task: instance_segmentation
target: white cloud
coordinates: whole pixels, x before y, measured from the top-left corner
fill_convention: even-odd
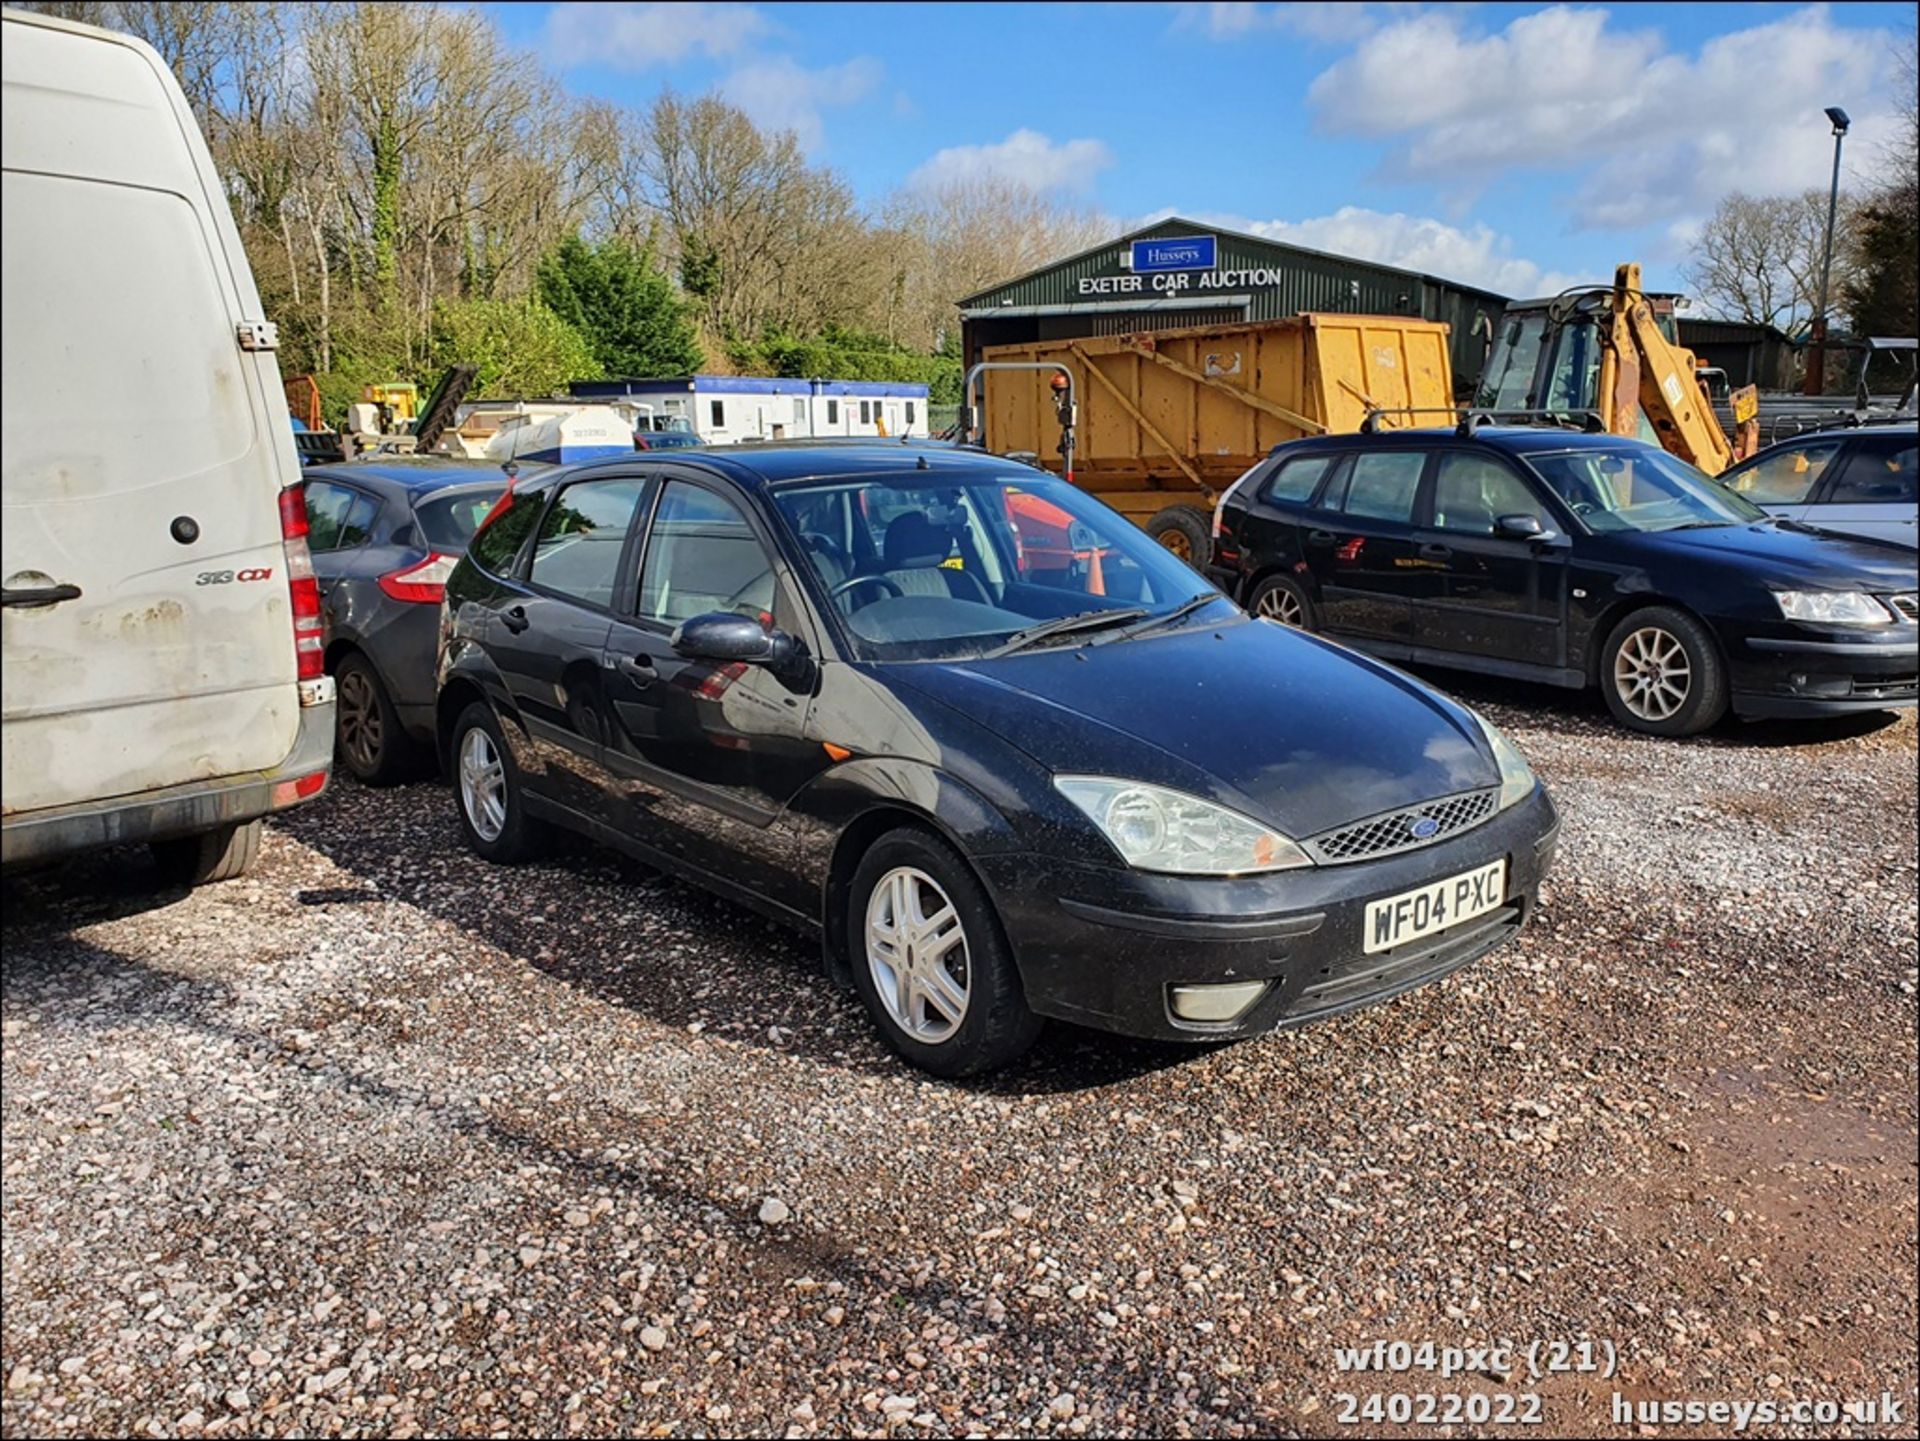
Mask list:
[[[1348,206],[1329,215],[1296,221],[1280,220],[1258,221],[1204,212],[1193,217],[1197,221],[1334,254],[1388,264],[1520,298],[1554,294],[1570,286],[1604,277],[1571,275],[1548,269],[1512,253],[1510,240],[1482,222],[1461,227],[1433,218]]]
[[[1837,100],[1849,105],[1859,121],[1849,143],[1867,147],[1891,134],[1890,34],[1836,26],[1826,5],[1818,5],[1708,41],[1693,55],[1668,51],[1657,31],[1620,29],[1607,10],[1558,6],[1521,16],[1496,33],[1471,32],[1460,11],[1425,12],[1380,28],[1313,81],[1308,98],[1324,131],[1396,142],[1382,170],[1388,180],[1434,182],[1456,194],[1476,190],[1505,172],[1538,168],[1582,175],[1570,208],[1578,228],[1628,228],[1698,218],[1730,190],[1782,193],[1824,183],[1832,145],[1820,110]]]
[[[911,174],[908,185],[930,190],[949,183],[986,179],[1011,181],[1038,192],[1086,192],[1097,172],[1112,165],[1115,159],[1107,145],[1098,139],[1082,138],[1055,142],[1045,135],[1023,127],[996,144],[964,145],[941,149]]]
[[[763,12],[751,5],[688,0],[681,3],[574,2],[554,4],[547,18],[545,48],[554,61],[563,66],[596,62],[622,69],[639,70],[658,64],[673,64],[695,54],[721,60],[741,53],[779,29]]]
[[[1180,24],[1201,26],[1215,39],[1234,39],[1265,29],[1289,32],[1314,41],[1332,44],[1350,43],[1371,33],[1389,19],[1414,13],[1423,7],[1417,3],[1355,3],[1351,0],[1303,0],[1299,3],[1275,4],[1237,3],[1183,4]]]
[[[730,73],[719,85],[720,94],[765,129],[792,131],[803,148],[814,153],[824,144],[824,109],[854,104],[873,92],[883,77],[883,66],[873,57],[859,56],[838,65],[809,70],[786,57],[749,63]]]

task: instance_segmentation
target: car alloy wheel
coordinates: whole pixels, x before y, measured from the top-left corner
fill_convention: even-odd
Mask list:
[[[1674,716],[1686,703],[1692,687],[1692,670],[1685,647],[1678,638],[1659,626],[1648,625],[1632,631],[1619,646],[1614,662],[1614,683],[1621,702],[1632,715],[1649,722],[1665,722]]]
[[[897,867],[883,875],[870,893],[865,926],[867,960],[876,991],[890,1018],[913,1040],[937,1045],[953,1036],[966,1018],[970,995],[970,971],[967,938],[958,911],[941,887],[924,871],[914,867]]]
[[[1276,586],[1260,594],[1255,603],[1255,616],[1273,620],[1282,625],[1292,628],[1304,628],[1304,612],[1298,597],[1291,589],[1283,586]]]
[[[482,727],[474,726],[466,731],[460,743],[458,784],[461,804],[474,831],[483,841],[492,842],[500,838],[506,823],[506,779],[504,763],[490,735]]]
[[[367,775],[376,772],[380,766],[384,736],[380,702],[373,690],[373,680],[363,668],[355,666],[343,670],[337,677],[337,724],[340,744],[358,774]]]

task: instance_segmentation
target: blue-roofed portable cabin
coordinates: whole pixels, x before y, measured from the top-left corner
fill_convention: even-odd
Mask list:
[[[633,379],[574,383],[569,389],[576,397],[632,406],[642,418],[652,417],[663,430],[683,421],[707,444],[798,439],[831,436],[927,436],[927,386],[921,383],[851,381],[699,375],[673,379]]]

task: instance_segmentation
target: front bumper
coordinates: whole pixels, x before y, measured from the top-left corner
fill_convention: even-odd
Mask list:
[[[1514,936],[1529,919],[1558,838],[1558,817],[1543,788],[1479,827],[1434,845],[1373,861],[1250,877],[1220,879],[1155,875],[1029,853],[979,858],[1019,964],[1029,1006],[1039,1014],[1134,1036],[1202,1041],[1234,1038],[1295,1026],[1389,999],[1464,966]],[[1439,934],[1377,955],[1363,955],[1363,926],[1367,904],[1504,858],[1508,863],[1505,901],[1499,909]],[[1246,981],[1267,983],[1261,998],[1233,1021],[1208,1023],[1180,1019],[1171,1008],[1173,988]]]
[[[335,734],[335,704],[332,678],[301,682],[300,719],[293,748],[275,769],[198,781],[147,792],[8,816],[0,830],[0,866],[32,865],[111,846],[142,843],[204,833],[226,825],[244,822],[318,797],[330,776]]]
[[[1844,631],[1780,624],[1743,628],[1723,637],[1729,659],[1733,710],[1743,717],[1808,717],[1913,707],[1920,696],[1920,640],[1912,623],[1879,628]]]

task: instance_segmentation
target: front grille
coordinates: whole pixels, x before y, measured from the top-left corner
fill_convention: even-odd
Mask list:
[[[1920,593],[1910,592],[1889,597],[1889,602],[1898,615],[1909,622],[1920,621]]]
[[[1867,677],[1853,677],[1851,684],[1851,694],[1856,698],[1891,700],[1912,698],[1920,693],[1920,676],[1912,673]]]
[[[1485,821],[1493,815],[1498,794],[1495,790],[1465,793],[1385,814],[1310,839],[1303,844],[1311,857],[1320,864],[1342,864],[1419,848],[1439,841]],[[1434,822],[1431,828],[1422,825],[1423,820]]]

